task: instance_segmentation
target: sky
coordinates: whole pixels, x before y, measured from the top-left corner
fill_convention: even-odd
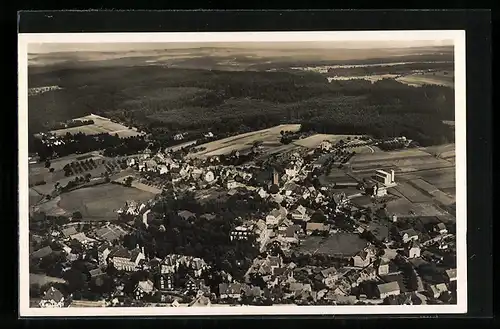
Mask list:
[[[306,49],[386,49],[418,47],[453,46],[453,40],[411,41],[398,41],[394,40],[378,41],[372,41],[368,40],[366,41],[300,42],[245,42],[217,43],[213,42],[209,43],[29,43],[28,52],[32,54],[43,54],[61,52],[120,52],[177,49],[194,49],[206,47],[249,49],[268,49],[273,50]]]

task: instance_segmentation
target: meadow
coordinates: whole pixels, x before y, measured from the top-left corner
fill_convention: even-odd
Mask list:
[[[453,90],[447,87],[435,86],[412,87],[389,79],[383,79],[373,83],[363,80],[333,81],[329,83],[323,74],[312,72],[227,71],[214,69],[176,68],[157,65],[145,65],[139,57],[135,65],[79,65],[35,67],[29,68],[29,87],[58,85],[62,88],[29,97],[29,130],[33,133],[43,131],[52,124],[93,114],[103,116],[150,133],[156,141],[169,141],[175,133],[184,132],[199,134],[210,131],[216,134],[235,134],[264,129],[291,122],[305,124],[307,129],[320,133],[343,134],[369,134],[378,136],[403,134],[426,145],[451,140],[443,120],[454,120],[454,103]],[[85,133],[109,132],[125,136],[136,134],[132,129],[113,127],[104,125],[93,125],[62,130],[57,133],[81,131]],[[375,74],[377,69],[373,67],[367,67],[362,70]],[[383,70],[395,71],[396,67],[387,67]],[[423,63],[424,68],[430,64]]]
[[[436,71],[438,72],[433,72],[417,73],[406,75],[396,78],[397,81],[413,86],[421,86],[425,84],[430,85],[437,85],[449,87],[454,89],[454,76],[453,71]]]
[[[115,135],[116,133],[119,137],[124,138],[140,135],[142,134],[135,129],[126,127],[124,125],[114,122],[107,118],[93,114],[92,114],[75,119],[78,120],[92,120],[95,122],[93,124],[49,131],[57,136],[67,135],[67,133],[74,134],[78,133],[82,133],[86,135],[95,135],[105,133]]]
[[[291,124],[287,125],[281,125],[266,129],[251,132],[229,137],[197,146],[197,148],[203,148],[205,150],[191,154],[190,157],[207,157],[225,154],[228,154],[234,151],[243,151],[251,148],[255,142],[262,142],[262,147],[266,152],[273,153],[273,151],[282,151],[283,146],[279,141],[281,137],[281,131],[290,131],[295,132],[300,129],[300,125],[296,124]]]
[[[111,220],[117,218],[117,210],[125,206],[125,202],[133,200],[139,202],[144,202],[154,197],[153,193],[148,192],[131,187],[126,187],[116,184],[106,184],[102,185],[78,189],[61,195],[57,205],[61,209],[68,213],[79,211],[85,220]]]

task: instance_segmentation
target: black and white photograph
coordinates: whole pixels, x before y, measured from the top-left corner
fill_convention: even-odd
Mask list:
[[[466,198],[465,32],[457,30],[422,31],[103,33],[19,34],[19,236],[20,314],[29,316],[208,315],[467,313]]]

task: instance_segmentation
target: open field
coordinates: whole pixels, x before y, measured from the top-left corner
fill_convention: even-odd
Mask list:
[[[400,182],[397,186],[393,187],[411,202],[414,203],[430,202],[431,198],[409,184],[405,182]]]
[[[388,193],[399,198],[388,203],[388,211],[399,216],[439,216],[451,221],[453,217],[439,207],[444,206],[449,206],[455,203],[455,191],[456,183],[454,162],[448,161],[454,158],[454,144],[448,144],[425,148],[411,149],[400,151],[372,153],[368,154],[357,154],[351,159],[352,172],[358,179],[371,176],[378,169],[395,169],[395,178],[398,185],[392,188],[388,189]],[[331,180],[342,180],[342,171],[331,173]]]
[[[165,150],[166,152],[170,151],[175,152],[185,147],[191,146],[197,142],[195,139],[194,141],[190,141],[176,145],[169,147],[168,146]]]
[[[343,139],[345,142],[348,137],[351,138],[357,137],[357,135],[343,135],[323,134],[317,134],[301,139],[292,142],[296,145],[305,147],[310,148],[317,148],[321,143],[322,142],[326,140],[330,141],[331,143],[335,143],[342,139]]]
[[[423,150],[439,158],[444,159],[454,164],[455,162],[455,144],[445,144],[443,145],[433,146],[425,148]]]
[[[197,147],[202,147],[207,148],[203,151],[188,155],[191,157],[207,157],[231,153],[233,151],[242,151],[251,148],[254,142],[262,140],[264,149],[268,148],[271,150],[275,148],[279,145],[280,133],[282,131],[298,131],[300,128],[300,124],[291,124],[287,125],[280,125],[266,129],[242,134],[200,145]]]
[[[40,286],[42,286],[49,283],[66,283],[66,280],[60,278],[47,276],[46,275],[31,273],[29,275],[30,284],[37,284]]]
[[[30,188],[37,193],[47,195],[53,193],[55,189],[55,184],[58,183],[62,186],[65,186],[69,181],[73,180],[77,177],[82,177],[90,173],[92,179],[101,177],[107,170],[106,166],[103,162],[109,163],[117,165],[117,160],[112,158],[105,157],[96,152],[92,152],[84,154],[76,154],[51,160],[50,167],[55,169],[51,173],[48,168],[45,168],[44,163],[29,164],[29,183],[35,185]],[[86,161],[93,158],[94,166],[82,166],[75,168],[70,176],[66,176],[63,167],[74,162]],[[41,185],[36,185],[36,183],[44,181],[47,183]]]
[[[97,186],[78,189],[61,195],[57,199],[56,204],[51,204],[55,208],[59,208],[61,212],[70,213],[77,211],[81,212],[85,220],[107,220],[117,218],[116,210],[124,206],[126,201],[134,200],[138,202],[143,202],[151,199],[155,194],[147,192],[131,187],[126,187],[114,184],[106,184]]]
[[[37,212],[44,212],[46,215],[51,216],[64,216],[69,214],[63,209],[58,206],[59,200],[60,202],[61,198],[60,195],[46,202],[40,204],[36,206],[34,210]]]
[[[353,256],[360,251],[366,246],[367,242],[359,237],[357,234],[345,233],[337,233],[326,238],[314,236],[309,237],[305,239],[297,250],[299,253],[315,255],[316,254],[324,254],[332,256],[348,257]]]
[[[455,199],[450,197],[445,193],[444,192],[439,190],[436,190],[432,193],[431,193],[435,200],[442,204],[442,205],[447,206],[454,205],[452,204],[456,203]]]
[[[37,203],[43,199],[42,195],[35,190],[31,188],[29,190],[29,204],[32,205],[36,204]]]
[[[116,134],[120,137],[128,137],[140,135],[142,134],[135,129],[132,129],[115,122],[113,122],[109,119],[93,114],[82,117],[75,119],[77,120],[93,120],[94,124],[50,131],[58,136],[64,135],[68,132],[72,134],[81,133],[88,135],[94,135],[103,133]]]
[[[401,174],[434,169],[442,169],[454,167],[454,164],[444,159],[438,158],[427,152],[422,149],[407,149],[407,150],[387,152],[368,153],[356,154],[350,161],[353,172],[360,173],[368,171],[373,171],[377,169],[394,169],[396,173]]]
[[[421,86],[426,84],[433,85],[439,85],[454,88],[454,76],[453,71],[440,71],[436,72],[417,73],[403,76],[396,79],[398,81],[407,84],[411,86]]]
[[[48,182],[48,181],[55,182],[65,177],[64,174],[63,167],[73,162],[84,161],[91,159],[95,160],[94,161],[106,159],[97,152],[89,152],[91,153],[80,154],[78,155],[76,154],[55,159],[51,160],[50,167],[54,168],[54,172],[50,173],[47,167],[46,169],[44,163],[29,164],[29,182],[33,183],[44,180]],[[84,159],[80,160],[81,157],[85,157]],[[85,174],[86,172],[82,173]]]
[[[453,217],[432,203],[432,201],[428,202],[418,203],[414,203],[404,198],[400,198],[395,200],[394,200],[387,203],[387,209],[388,213],[397,215],[399,217],[404,217],[435,216],[447,218],[448,217]]]
[[[128,177],[132,177],[134,179],[131,183],[131,187],[147,192],[155,194],[159,194],[163,191],[161,189],[157,188],[154,186],[148,185],[140,182],[138,178],[133,175],[121,175],[112,181],[122,184],[124,184],[126,180]]]
[[[327,79],[329,82],[334,81],[338,81],[338,80],[342,81],[347,80],[361,79],[366,80],[371,82],[375,82],[384,79],[394,79],[398,77],[400,75],[394,74],[379,74],[381,75],[373,74],[375,75],[354,76],[340,76],[328,77]]]

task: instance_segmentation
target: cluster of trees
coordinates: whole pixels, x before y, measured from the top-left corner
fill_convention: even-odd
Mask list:
[[[390,140],[392,141],[383,142],[378,144],[377,146],[381,149],[385,151],[389,151],[401,149],[408,147],[417,147],[418,143],[411,141],[413,142],[406,144],[408,143],[400,141],[396,141]]]
[[[280,137],[280,142],[283,144],[289,144],[293,141],[300,138],[301,135],[302,134],[289,131],[280,131],[281,139]]]
[[[426,63],[422,62],[420,63],[416,63],[409,63],[398,65],[365,66],[348,67],[332,68],[328,70],[328,73],[339,76],[361,76],[370,75],[393,74],[407,74],[413,71],[421,70],[425,71],[446,70],[453,72],[454,68],[454,62],[444,63]]]
[[[29,187],[39,186],[41,185],[45,185],[46,183],[46,181],[42,180],[38,180],[40,181],[37,181],[33,183],[29,183]]]
[[[98,164],[92,158],[84,161],[75,161],[65,165],[63,168],[66,177],[70,176],[77,173],[81,173],[87,171],[97,168]]]
[[[82,120],[74,119],[76,120],[71,120],[64,123],[57,123],[49,127],[49,130],[56,130],[70,128],[77,127],[94,124],[94,120]]]
[[[193,195],[189,194],[175,198],[171,195],[166,195],[156,203],[152,210],[156,215],[156,220],[151,223],[147,230],[138,219],[136,224],[140,229],[134,233],[125,237],[124,244],[127,248],[133,249],[137,244],[144,246],[146,254],[161,258],[173,253],[201,257],[215,269],[229,273],[235,278],[243,279],[245,273],[258,253],[258,249],[255,244],[255,238],[250,236],[248,240],[231,241],[229,237],[231,232],[236,226],[241,225],[241,218],[259,212],[270,211],[273,206],[265,202],[254,199],[246,199],[236,195],[224,201],[212,201],[201,204],[196,201]],[[178,211],[188,209],[197,216],[189,220],[184,219],[178,215]],[[216,212],[216,218],[208,219],[199,215]]]
[[[305,72],[242,72],[172,69],[159,70],[154,67],[130,67],[98,71],[89,67],[66,72],[63,80],[67,80],[64,90],[54,91],[52,98],[42,95],[30,97],[34,108],[51,108],[52,112],[45,115],[54,117],[62,116],[66,109],[66,103],[62,98],[59,104],[52,99],[62,97],[72,99],[77,112],[92,112],[111,117],[121,115],[130,124],[153,134],[154,138],[162,141],[163,146],[176,143],[172,136],[179,132],[193,132],[212,131],[216,134],[238,133],[265,128],[286,122],[302,123],[305,131],[313,130],[326,133],[367,134],[380,138],[404,135],[424,145],[451,141],[454,133],[442,124],[441,120],[454,120],[454,92],[452,88],[437,86],[412,87],[393,80],[386,79],[373,83],[363,80],[333,81],[329,84],[321,74]],[[140,96],[154,90],[165,90],[196,88],[201,91],[192,97],[178,98],[161,97],[154,107],[150,106],[148,99]],[[78,89],[79,79],[85,80],[89,87]],[[110,78],[116,74],[126,72],[119,81]],[[30,128],[38,125],[32,122]],[[110,147],[118,147],[119,143]]]
[[[60,137],[64,144],[56,145],[43,144],[41,140],[35,138],[32,142],[32,151],[38,153],[42,162],[56,154],[62,156],[81,153],[85,153],[98,150],[104,150],[104,155],[111,156],[127,155],[137,153],[145,149],[149,145],[144,137],[140,136],[121,138],[116,134],[112,135],[105,133],[94,135],[87,135],[80,132],[74,134],[68,133]]]
[[[61,187],[61,192],[65,192],[69,191],[82,184],[84,184],[90,182],[91,176],[90,172],[89,174],[88,172],[85,176],[78,176],[76,177],[72,180],[68,182],[65,186]]]

